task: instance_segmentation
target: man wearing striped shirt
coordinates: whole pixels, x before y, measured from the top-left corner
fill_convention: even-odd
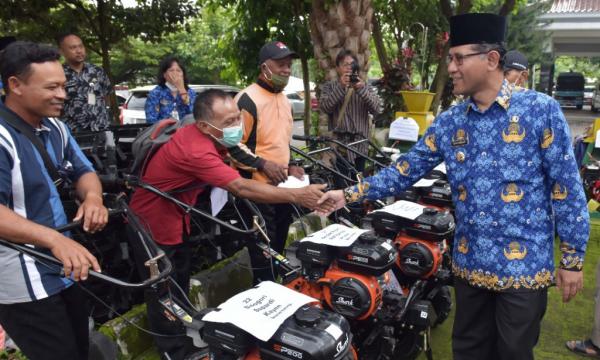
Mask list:
[[[376,115],[381,111],[380,99],[370,86],[358,76],[351,76],[353,64],[358,64],[358,58],[349,50],[341,50],[336,57],[336,69],[339,79],[326,82],[322,86],[319,102],[321,108],[329,117],[329,129],[339,133],[356,133],[355,139],[341,138],[346,141],[359,140],[369,136],[369,114]],[[348,158],[355,166],[358,171],[364,171],[365,159],[350,152]],[[368,149],[368,143],[362,143],[353,148],[367,155]],[[344,110],[343,106],[346,100],[347,104]],[[349,95],[350,88],[354,92]],[[345,100],[348,94],[350,99]],[[343,111],[343,117],[339,117]]]
[[[81,202],[75,220],[82,219],[84,231],[94,232],[102,229],[108,220],[108,213],[102,202],[102,189],[98,177],[70,134],[65,124],[53,118],[60,115],[64,103],[66,78],[56,49],[28,42],[15,42],[7,47],[0,57],[0,72],[7,94],[0,109],[0,238],[15,243],[26,244],[57,258],[63,263],[64,277],[60,267],[45,263],[0,245],[0,322],[28,359],[88,359],[88,314],[85,308],[85,298],[81,290],[73,281],[86,280],[90,268],[101,271],[97,261],[83,246],[52,229],[68,223],[59,195],[39,152],[28,137],[13,125],[20,122],[23,129],[30,128],[45,147],[49,157],[63,180],[73,182]]]

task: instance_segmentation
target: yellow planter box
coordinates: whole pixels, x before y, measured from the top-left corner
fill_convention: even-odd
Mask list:
[[[593,123],[593,127],[590,127],[590,129],[585,139],[584,138],[584,142],[590,143],[594,143],[597,132],[600,130],[600,118],[596,118]]]
[[[422,91],[400,91],[405,103],[408,110],[408,112],[424,112],[429,112],[435,93],[428,92]]]

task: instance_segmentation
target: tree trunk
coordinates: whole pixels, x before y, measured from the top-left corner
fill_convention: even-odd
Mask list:
[[[449,42],[447,42],[444,47],[438,64],[435,76],[430,89],[431,92],[435,93],[430,110],[437,116],[437,110],[440,104],[442,97],[444,91],[445,85],[449,78],[446,61],[445,60],[448,54],[449,50]]]
[[[369,60],[370,56],[369,43],[372,27],[373,8],[371,0],[338,0],[334,2],[329,0],[313,0],[310,21],[311,36],[314,46],[315,59],[325,75],[325,80],[337,79],[337,74],[335,68],[335,59],[339,51],[343,49],[352,51],[357,57],[361,71],[360,76],[365,79],[370,65]],[[320,113],[319,132],[327,131],[327,114]]]
[[[507,16],[511,13],[514,8],[516,4],[516,0],[505,0],[499,12],[499,15],[503,16]]]
[[[311,123],[311,97],[309,77],[309,71],[308,60],[305,56],[301,54],[300,57],[301,64],[303,77],[304,93],[304,115],[303,119],[304,127],[304,135],[310,135]]]
[[[373,30],[372,32],[374,43],[383,74],[384,73],[388,72],[390,69],[389,61],[386,50],[382,35],[378,17],[376,13],[373,16]]]
[[[97,8],[98,14],[97,14],[99,34],[98,34],[100,46],[100,50],[102,59],[102,66],[110,81],[112,86],[111,91],[108,96],[108,101],[110,108],[110,114],[112,115],[111,124],[118,124],[119,112],[116,96],[114,89],[114,78],[112,72],[110,60],[110,45],[109,41],[110,37],[110,26],[108,17],[106,15],[105,0],[97,0]]]
[[[430,91],[435,92],[435,96],[430,109],[435,113],[439,106],[443,97],[449,95],[444,93],[445,86],[448,81],[449,76],[447,69],[447,65],[445,61],[449,51],[449,43],[446,43],[442,52]],[[448,20],[454,15],[452,5],[450,0],[440,0],[440,9],[444,15]],[[456,10],[456,14],[461,14],[468,13],[472,6],[472,0],[459,0]],[[505,0],[508,2],[512,0]]]

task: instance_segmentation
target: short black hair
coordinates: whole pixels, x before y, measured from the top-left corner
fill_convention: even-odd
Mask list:
[[[204,121],[208,121],[212,120],[213,114],[213,108],[215,100],[220,99],[224,100],[228,99],[232,99],[231,95],[222,90],[218,89],[210,89],[199,93],[196,97],[194,104],[193,112],[194,118],[198,121],[202,120]]]
[[[507,51],[505,45],[500,43],[480,43],[478,44],[472,44],[471,46],[474,51],[484,53],[488,53],[492,51],[496,51],[500,54],[499,66],[499,70],[503,70],[504,66],[504,58]]]
[[[187,91],[188,87],[188,82],[187,73],[185,68],[177,57],[173,56],[168,56],[162,60],[159,64],[159,68],[157,76],[157,81],[160,86],[165,87],[166,81],[164,75],[167,71],[173,64],[173,63],[177,63],[182,70],[183,74],[184,85]]]
[[[354,53],[349,50],[344,49],[339,51],[336,57],[336,66],[340,66],[340,65],[347,56],[353,57],[352,58],[357,65],[358,63],[358,59]]]
[[[17,41],[16,37],[12,36],[2,36],[4,37],[0,37],[0,51],[4,50],[7,46],[16,41]]]
[[[0,54],[0,75],[6,92],[8,93],[8,78],[15,76],[25,79],[30,75],[31,63],[39,63],[59,61],[60,57],[59,51],[55,48],[51,46],[32,42],[20,41],[16,41],[7,46]]]
[[[76,36],[81,39],[81,37],[75,32],[71,31],[67,31],[62,33],[56,37],[56,41],[58,46],[60,47],[65,38],[69,36]]]

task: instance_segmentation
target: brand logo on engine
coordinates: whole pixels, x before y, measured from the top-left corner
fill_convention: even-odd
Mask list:
[[[294,357],[298,359],[302,359],[303,357],[303,353],[286,347],[279,344],[274,344],[273,347],[275,351],[284,354]]]
[[[350,255],[348,256],[349,260],[353,260],[358,262],[367,263],[369,262],[368,258],[366,258],[354,255]]]
[[[349,341],[349,338],[347,334],[344,340],[339,342],[336,346],[336,354],[333,356],[336,357],[344,351],[348,345]]]
[[[352,298],[351,300],[344,299],[346,298],[340,296],[340,297],[337,298],[336,303],[337,304],[350,306],[354,306]]]
[[[420,263],[418,259],[406,258],[404,263],[407,265],[411,265],[420,266]]]

